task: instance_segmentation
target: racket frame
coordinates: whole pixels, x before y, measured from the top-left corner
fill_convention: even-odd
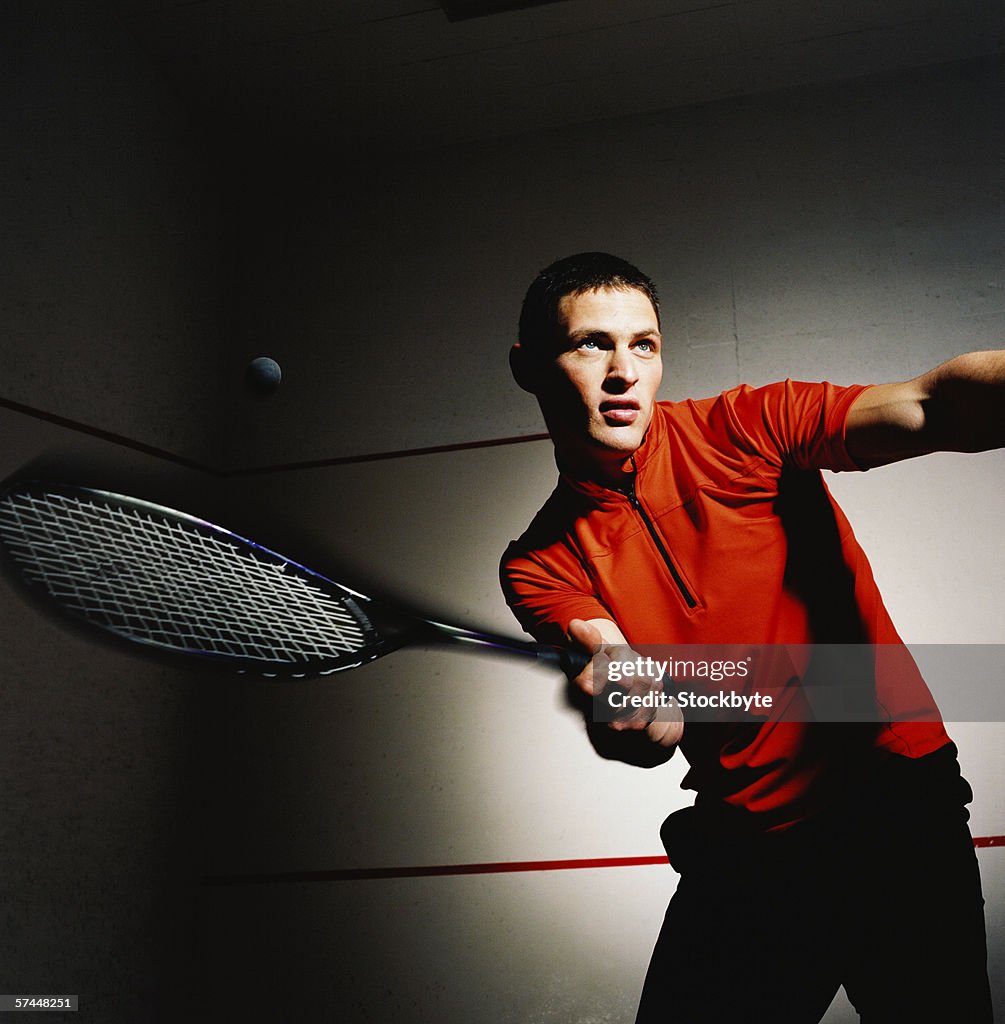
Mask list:
[[[19,564],[14,546],[0,535],[5,571],[36,604],[59,610],[61,619],[86,628],[88,633],[102,632],[123,643],[174,659],[192,659],[270,678],[316,678],[354,669],[407,646],[446,645],[522,657],[560,668],[568,675],[578,674],[589,659],[589,655],[433,620],[368,596],[259,543],[202,518],[140,498],[91,487],[28,478],[14,479],[0,487],[0,517],[9,495],[61,496],[69,502],[84,500],[147,515],[160,522],[177,523],[190,530],[233,545],[262,562],[298,573],[345,606],[361,628],[365,640],[359,649],[339,658],[281,662],[166,643],[101,623],[65,603],[42,582],[30,580]]]

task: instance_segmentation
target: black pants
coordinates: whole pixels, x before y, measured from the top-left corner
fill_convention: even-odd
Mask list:
[[[682,874],[650,963],[637,1023],[817,1024],[841,984],[866,1024],[936,1022],[983,1024],[992,1020],[980,878],[965,806],[973,794],[960,772],[953,745],[917,760],[887,758],[865,791],[828,816],[780,833],[754,834],[744,822],[744,814],[722,806],[688,808],[668,817],[662,833],[671,863]]]

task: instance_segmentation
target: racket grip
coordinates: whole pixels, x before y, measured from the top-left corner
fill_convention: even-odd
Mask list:
[[[539,651],[539,657],[561,669],[569,679],[573,679],[580,674],[592,658],[591,653],[559,647],[541,647]]]

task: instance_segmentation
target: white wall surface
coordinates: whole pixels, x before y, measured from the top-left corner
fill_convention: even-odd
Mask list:
[[[547,672],[458,652],[402,651],[345,677],[283,686],[222,681],[202,703],[205,861],[207,874],[292,872],[658,854],[662,817],[690,800],[679,788],[684,761],[647,772],[596,758],[576,715],[563,704],[561,682]],[[628,1021],[675,876],[667,869],[645,867],[452,879],[419,879],[268,884],[206,889],[201,905],[203,950],[213,1000],[230,999],[241,978],[277,977],[243,1008],[256,1020],[277,1019],[280,993],[304,992],[299,1008],[309,1019],[313,1000],[399,1020]],[[513,632],[493,579],[500,543],[518,530],[554,478],[547,442],[279,474],[228,489],[243,529],[338,575],[337,568],[443,618]],[[947,643],[998,642],[995,604],[1002,574],[1001,553],[991,547],[1003,460],[997,455],[946,457],[878,473],[831,478],[869,551],[906,638]],[[1005,767],[1000,723],[950,726],[975,792],[973,835],[999,835],[1005,813],[999,780]],[[979,852],[987,885],[994,977],[1000,976],[1001,855],[992,849]],[[959,536],[957,482],[972,482],[966,532],[982,541],[972,546]],[[898,496],[911,505],[911,515],[891,523],[890,508]],[[831,1024],[853,1019],[842,995],[827,1020]],[[933,593],[947,593],[949,609],[930,600]]]
[[[174,1022],[191,1002],[196,967],[192,951],[194,904],[191,881],[196,868],[192,832],[194,813],[190,744],[201,673],[150,662],[113,645],[100,643],[26,602],[6,574],[0,580],[0,894],[5,937],[0,962],[0,986],[6,994],[79,995],[79,1019],[108,1024],[130,1021]],[[214,487],[202,477],[6,410],[0,410],[0,479],[31,465],[45,475],[64,480],[71,467],[96,486],[133,487],[212,513]]]
[[[608,122],[443,153],[375,170],[353,187],[332,188],[327,168],[289,160],[298,187],[284,188],[275,168],[249,188],[241,328],[251,353],[268,350],[289,370],[281,393],[266,403],[235,409],[234,464],[252,466],[492,439],[541,431],[537,409],[508,379],[505,360],[523,290],[538,267],[572,250],[603,247],[638,261],[663,286],[668,345],[664,398],[708,395],[743,380],[758,383],[787,376],[843,382],[904,379],[958,352],[1000,343],[1005,316],[999,67],[976,64]],[[598,760],[547,674],[453,654],[409,652],[370,666],[355,677],[276,696],[263,687],[222,756],[241,751],[210,804],[209,872],[271,872],[659,853],[657,825],[688,797],[679,791],[680,762],[648,773]],[[240,901],[234,890],[208,890],[203,908],[210,963],[234,982],[252,964],[273,963],[312,904],[311,943],[279,968],[286,983],[364,1013],[404,1020],[629,1020],[673,874],[640,868],[546,875],[471,879],[317,883],[314,889],[247,887],[250,903],[231,929],[226,918]],[[235,513],[260,523],[267,536],[448,618],[512,630],[494,581],[497,556],[549,493],[556,474],[546,441],[280,473],[232,482]],[[1005,460],[993,455],[941,457],[831,481],[857,527],[905,639],[951,643],[1001,641],[1003,556],[996,538]],[[975,791],[974,834],[1002,832],[1000,725],[958,725],[952,728]],[[1002,903],[1000,854],[982,850],[993,930]],[[1004,956],[999,929],[991,931],[994,977]],[[615,970],[597,969],[598,950],[615,951]],[[840,996],[827,1021],[852,1019]],[[542,931],[541,900],[552,909]],[[209,719],[212,734],[230,715]]]
[[[150,493],[211,512],[213,480],[10,408],[11,402],[203,461],[218,433],[209,427],[219,348],[218,224],[208,174],[196,155],[193,132],[162,81],[125,33],[104,17],[102,3],[14,2],[0,5],[0,149],[0,239],[4,264],[0,279],[0,478],[31,465],[59,476],[75,470],[85,482],[119,488],[125,480]],[[4,936],[0,964],[0,992],[80,996],[79,1019],[96,1022],[177,1021],[191,1001],[193,963],[188,733],[195,680],[68,632],[24,603],[5,577],[0,583],[0,905]]]
[[[510,437],[542,430],[535,405],[508,380],[505,360],[523,291],[536,270],[557,256],[587,248],[608,248],[638,262],[662,284],[669,351],[664,397],[675,399],[790,375],[843,382],[905,378],[958,351],[1001,344],[1005,315],[1002,70],[983,61],[558,130],[371,167],[333,166],[323,152],[234,153],[219,208],[179,115],[126,44],[84,21],[26,35],[43,80],[23,95],[48,97],[51,118],[23,100],[5,115],[36,175],[11,171],[6,200],[24,247],[4,301],[7,398],[231,467],[252,467]],[[191,942],[201,975],[193,1019],[399,1021],[629,1021],[674,875],[667,867],[382,881],[209,887],[167,898],[161,886],[195,874],[294,871],[659,854],[658,823],[685,800],[681,761],[647,773],[597,759],[552,675],[460,653],[405,651],[342,679],[288,685],[157,671],[44,626],[5,591],[7,874],[19,952],[6,966],[10,986],[69,982],[104,998],[91,1020],[136,1020],[183,973],[184,955],[157,945],[163,932]],[[233,478],[225,488],[90,441],[68,454],[104,461],[158,499],[225,516],[227,524],[321,568],[337,569],[448,617],[514,631],[494,580],[499,553],[549,493],[555,471],[545,442]],[[1003,608],[1000,514],[1004,461],[995,455],[942,456],[832,482],[861,536],[905,639],[999,643]],[[974,834],[1003,833],[1001,724],[953,727],[975,793]],[[67,445],[67,433],[5,412],[8,469]],[[1000,850],[983,850],[994,979],[1005,976],[1003,873]],[[255,401],[238,386],[245,361],[266,352],[282,362],[287,379],[275,397]],[[232,289],[215,278],[220,224],[234,263]],[[78,928],[66,936],[52,925],[68,904]],[[53,825],[24,839],[37,810]],[[36,648],[46,654],[41,683],[29,659]],[[92,37],[109,63],[87,62]],[[851,1019],[839,1001],[828,1024]]]
[[[1005,214],[1002,209],[1003,108],[1001,64],[977,62],[876,80],[805,89],[569,128],[364,167],[335,164],[322,152],[284,153],[280,164],[259,153],[235,166],[234,194],[241,205],[236,332],[248,356],[269,351],[288,369],[283,389],[268,405],[232,402],[233,465],[253,466],[513,436],[541,430],[535,402],[514,392],[504,364],[523,294],[536,269],[569,252],[605,248],[635,261],[662,285],[669,347],[663,397],[702,396],[744,380],[757,383],[788,375],[845,382],[903,378],[961,350],[992,345],[1005,324]]]
[[[173,98],[167,85],[100,1],[10,0],[0,10],[4,97],[0,112],[4,157],[0,164],[0,221],[3,225],[4,271],[0,278],[0,310],[4,375],[0,397],[206,463],[219,433],[206,427],[220,383],[222,282],[219,208],[199,131]]]

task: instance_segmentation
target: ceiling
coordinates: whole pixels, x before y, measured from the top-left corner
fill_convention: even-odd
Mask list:
[[[436,0],[113,0],[127,29],[178,89],[211,124],[264,138],[278,133],[335,145],[376,150],[439,146],[816,82],[846,78],[1002,52],[1005,10],[1001,0],[569,0],[451,23]]]

